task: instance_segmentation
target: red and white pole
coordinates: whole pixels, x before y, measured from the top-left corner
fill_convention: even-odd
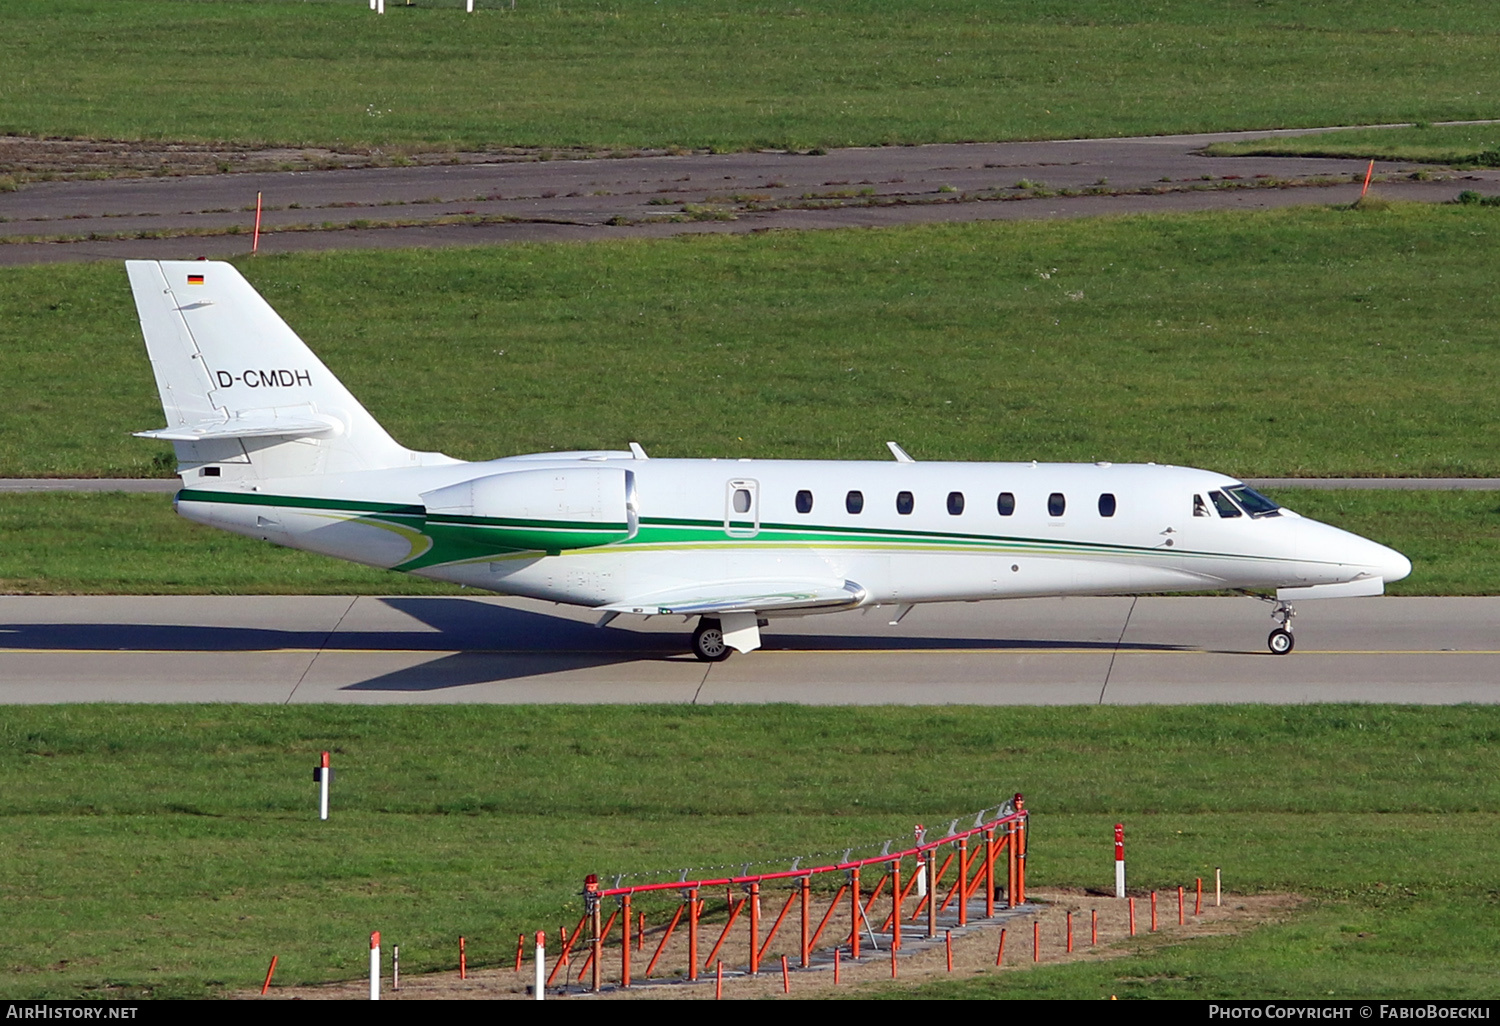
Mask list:
[[[1116,898],[1124,898],[1126,894],[1126,883],[1124,845],[1124,829],[1122,823],[1116,823],[1115,828],[1115,884]]]
[[[321,766],[315,769],[314,778],[320,785],[320,820],[327,820],[329,816],[329,791],[331,776],[329,751],[323,751],[321,755]]]
[[[380,935],[377,930],[371,934],[370,939],[369,995],[369,999],[373,1001],[380,1001]]]
[[[534,1000],[544,1000],[546,980],[545,963],[545,931],[537,931],[535,941],[535,965]]]

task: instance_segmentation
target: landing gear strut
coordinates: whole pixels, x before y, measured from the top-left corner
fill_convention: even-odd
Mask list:
[[[1267,641],[1270,652],[1276,655],[1285,655],[1292,651],[1295,641],[1291,626],[1291,620],[1296,614],[1291,604],[1278,600],[1272,614],[1272,618],[1278,620],[1280,625],[1271,631]]]
[[[1280,624],[1269,633],[1267,642],[1270,652],[1275,655],[1286,655],[1293,650],[1295,641],[1292,631],[1291,621],[1296,615],[1295,610],[1289,602],[1245,590],[1243,593],[1263,601],[1273,603],[1275,607],[1270,615]]]
[[[710,662],[721,661],[727,658],[731,651],[725,639],[721,622],[717,619],[702,617],[692,635],[692,647],[694,655],[700,660]]]

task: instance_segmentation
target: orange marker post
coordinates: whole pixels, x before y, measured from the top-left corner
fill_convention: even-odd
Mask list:
[[[1157,905],[1157,891],[1153,890],[1151,893],[1151,932],[1156,932],[1158,928]]]
[[[257,198],[256,213],[252,245],[252,254],[258,253],[258,238],[261,224],[262,202],[262,193],[258,191]]]
[[[698,976],[698,968],[699,915],[700,909],[697,888],[690,888],[688,897],[689,913],[689,961],[688,976],[689,980],[696,980]]]
[[[1091,946],[1096,946],[1098,942],[1097,917],[1097,910],[1091,910]]]
[[[525,933],[519,933],[515,959],[515,971],[518,972],[522,969]]]
[[[716,963],[716,973],[715,998],[717,1000],[722,998],[723,965],[722,959]]]
[[[262,987],[261,994],[266,995],[273,975],[276,968],[279,956],[273,955]]]
[[[464,936],[460,936],[459,941],[459,959],[460,979],[467,979],[466,964],[466,944]],[[563,934],[563,948],[566,952],[566,932],[564,929]]]
[[[1202,878],[1196,878],[1196,885],[1195,908],[1194,915],[1197,916],[1201,915],[1202,901],[1203,891]]]
[[[951,929],[945,931],[945,940],[946,962],[947,971],[952,973],[952,948]]]
[[[1178,904],[1179,926],[1185,925],[1184,898],[1184,887],[1178,886]]]
[[[790,993],[789,974],[788,960],[786,954],[780,957],[783,982],[783,991],[786,995]]]
[[[1002,965],[1006,935],[1006,929],[1002,928],[1000,932],[1000,939],[997,953],[996,966],[998,967]]]
[[[1128,898],[1129,912],[1129,935],[1133,937],[1137,934],[1136,923],[1135,897]]]
[[[1039,962],[1039,920],[1033,920],[1033,962]]]
[[[1369,165],[1361,194],[1361,200],[1367,194],[1373,173],[1373,166],[1375,161],[1372,159],[1369,163]]]

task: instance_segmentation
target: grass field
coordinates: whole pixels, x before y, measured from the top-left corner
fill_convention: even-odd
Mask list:
[[[457,587],[279,547],[187,522],[173,513],[166,495],[42,493],[0,496],[0,594],[458,594]],[[1398,595],[1475,595],[1500,593],[1500,496],[1492,492],[1334,492],[1278,490],[1277,499],[1300,512],[1395,547],[1414,562],[1411,576],[1387,587]]]
[[[1345,0],[1161,0],[1148,6],[1122,0],[883,3],[878,0],[805,0],[748,4],[727,0],[521,0],[515,12],[487,0],[469,17],[455,0],[390,5],[384,18],[371,15],[363,0],[6,0],[7,33],[0,45],[0,132],[121,139],[217,140],[404,150],[450,147],[796,147],[1091,136],[1490,117],[1499,83],[1500,11],[1483,0],[1377,6]]]
[[[581,876],[765,860],[908,836],[912,823],[966,814],[1020,789],[1034,811],[1031,886],[1109,886],[1111,825],[1122,818],[1130,834],[1132,887],[1171,888],[1222,865],[1231,893],[1296,891],[1311,899],[1294,923],[1090,965],[1005,975],[1003,993],[1030,996],[1493,996],[1500,981],[1494,834],[1500,822],[1500,709],[1373,706],[949,709],[743,708],[78,706],[8,708],[0,733],[0,811],[7,828],[0,854],[0,997],[202,995],[257,986],[274,951],[281,983],[361,976],[370,929],[401,945],[406,972],[453,966],[456,935],[466,935],[472,965],[507,962],[518,933],[574,917]],[[331,820],[319,824],[308,768],[329,747],[338,769]]]
[[[240,260],[247,276],[399,441],[471,460],[555,448],[621,448],[634,438],[656,456],[887,458],[884,441],[896,438],[919,459],[1153,461],[1215,468],[1239,476],[1482,476],[1500,474],[1500,304],[1491,279],[1500,239],[1500,215],[1490,208],[1401,205],[1381,213],[1328,208],[1035,223],[997,223],[461,250],[330,253]],[[0,344],[9,356],[0,389],[0,476],[137,476],[170,474],[170,451],[128,434],[163,422],[123,269],[107,263],[0,269]]]
[[[1224,156],[1247,155],[1274,155],[1320,157],[1351,157],[1464,166],[1495,166],[1500,163],[1500,124],[1478,125],[1416,125],[1392,128],[1352,130],[1302,137],[1253,139],[1212,144],[1206,148],[1210,154]]]

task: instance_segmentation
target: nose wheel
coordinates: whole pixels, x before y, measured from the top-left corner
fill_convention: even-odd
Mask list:
[[[725,660],[730,655],[730,648],[725,640],[722,626],[720,620],[702,617],[692,635],[692,651],[700,661],[713,662]]]
[[[1270,652],[1275,655],[1286,655],[1294,649],[1295,640],[1292,632],[1291,621],[1296,614],[1291,604],[1278,600],[1271,617],[1279,622],[1279,626],[1273,629],[1268,636],[1267,642]]]

